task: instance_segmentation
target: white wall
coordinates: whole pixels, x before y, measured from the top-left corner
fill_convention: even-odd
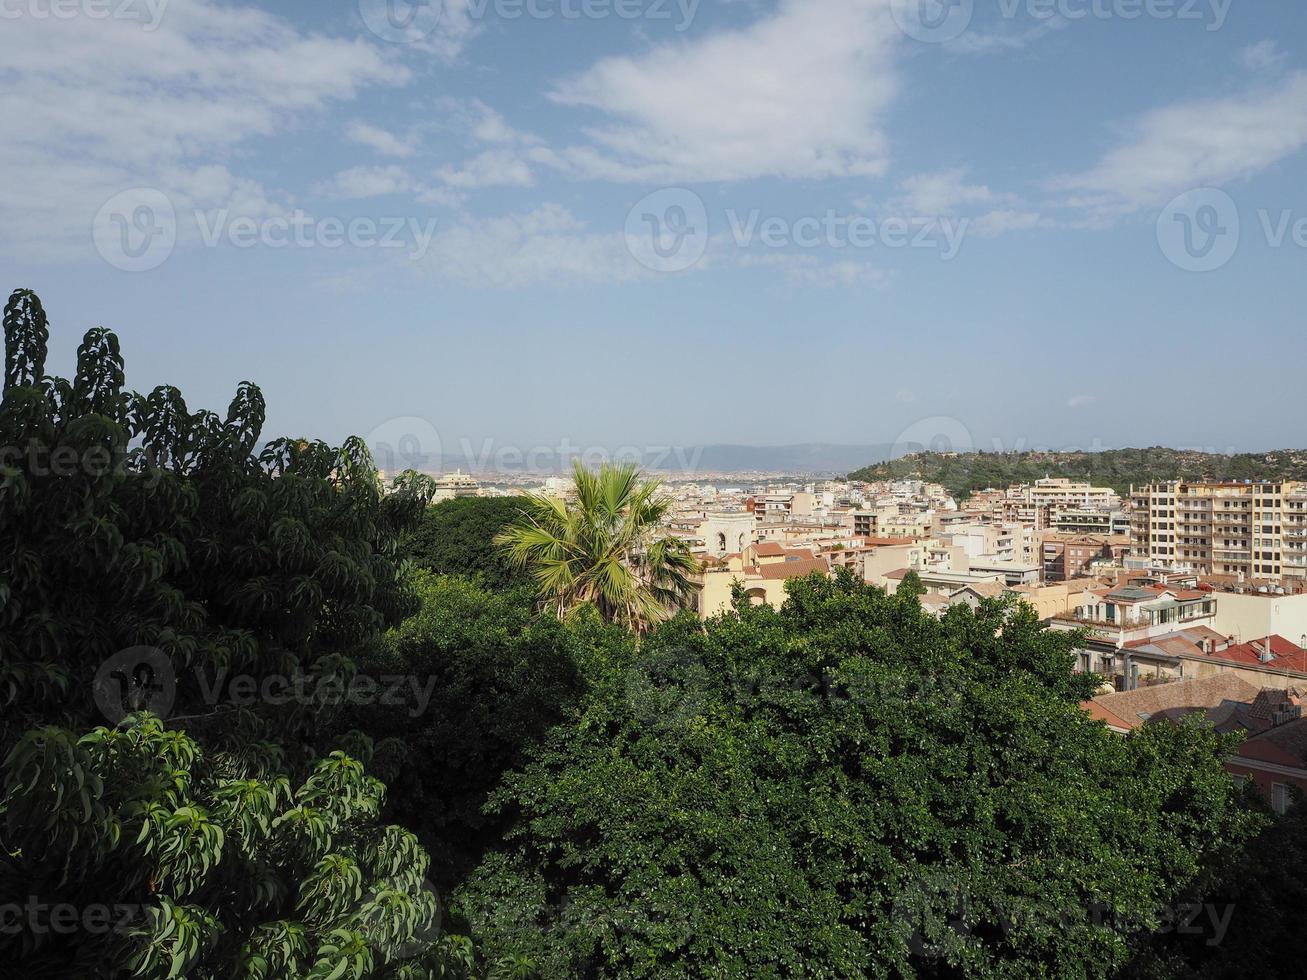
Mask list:
[[[1216,615],[1214,628],[1226,636],[1235,635],[1239,642],[1247,642],[1277,633],[1293,643],[1300,643],[1307,632],[1307,594],[1290,596],[1251,594],[1216,593]]]

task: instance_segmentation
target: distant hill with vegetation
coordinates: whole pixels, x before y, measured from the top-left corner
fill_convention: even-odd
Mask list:
[[[1307,480],[1307,450],[1287,450],[1229,455],[1157,447],[1086,452],[1041,451],[1031,452],[914,453],[893,460],[875,463],[848,474],[850,479],[869,482],[914,477],[941,484],[956,496],[963,497],[990,487],[1001,488],[1049,477],[1068,477],[1114,488],[1123,495],[1133,486],[1169,480]]]

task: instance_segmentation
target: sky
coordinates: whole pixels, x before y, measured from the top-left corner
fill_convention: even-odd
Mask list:
[[[289,0],[267,5],[209,0],[0,0],[0,255],[10,288],[36,288],[52,318],[51,371],[69,373],[84,330],[103,324],[119,334],[132,388],[177,384],[193,408],[223,409],[241,380],[258,382],[269,402],[266,436],[348,437],[481,457],[542,447],[827,443],[908,444],[1005,449],[1168,445],[1224,452],[1304,445],[1304,295],[1307,261],[1307,8],[1280,0],[434,0]]]

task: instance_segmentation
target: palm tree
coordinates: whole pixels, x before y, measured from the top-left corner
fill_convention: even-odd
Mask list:
[[[593,604],[604,618],[642,633],[686,603],[696,587],[690,579],[700,568],[684,541],[657,533],[671,502],[659,494],[660,482],[643,479],[636,466],[603,464],[597,472],[589,471],[578,460],[574,464],[575,502],[532,494],[520,520],[497,535],[495,541],[515,568],[529,570],[540,590],[543,605],[564,619],[586,604]]]

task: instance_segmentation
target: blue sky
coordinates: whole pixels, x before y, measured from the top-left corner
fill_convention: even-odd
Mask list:
[[[936,434],[984,448],[1178,446],[1232,450],[1303,444],[1304,283],[1307,266],[1307,11],[1276,0],[917,0],[449,0],[412,11],[403,0],[261,5],[185,0],[18,0],[0,2],[0,244],[10,285],[37,288],[53,318],[53,368],[65,372],[83,330],[102,323],[120,333],[133,387],[177,383],[194,407],[224,407],[239,380],[258,381],[270,402],[268,432],[339,438],[416,427],[451,451],[464,447],[826,442],[887,443]]]

